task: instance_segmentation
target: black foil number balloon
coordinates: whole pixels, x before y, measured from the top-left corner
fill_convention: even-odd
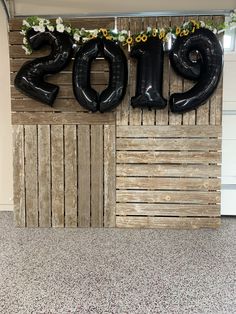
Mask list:
[[[132,48],[131,53],[131,57],[137,58],[137,76],[136,91],[135,96],[131,98],[131,105],[134,107],[142,107],[152,109],[163,109],[166,105],[166,101],[162,95],[163,68],[163,45],[161,40],[157,37],[149,37],[146,42],[141,42],[137,44]]]
[[[33,50],[38,50],[48,44],[51,48],[51,52],[48,56],[37,58],[32,61],[26,62],[21,68],[17,74],[14,83],[16,87],[25,94],[30,97],[46,104],[52,105],[59,91],[59,86],[44,81],[46,74],[54,74],[59,72],[67,66],[71,60],[72,52],[73,51],[71,37],[66,33],[53,32],[47,31],[42,33],[31,30],[26,34]]]
[[[201,28],[197,30],[193,33],[185,37],[178,37],[174,43],[169,55],[170,61],[172,66],[177,73],[186,79],[192,80],[197,82],[191,89],[183,93],[175,93],[170,96],[170,107],[172,112],[182,113],[196,108],[205,103],[217,87],[221,75],[223,64],[223,53],[222,48],[217,38],[211,30]]]
[[[93,112],[97,111],[104,112],[112,109],[119,104],[124,96],[126,90],[128,73],[127,66],[127,61],[124,53],[120,47],[112,41],[97,38],[91,40],[83,45],[78,51],[75,57],[73,72],[73,88],[75,97],[80,104],[87,109]],[[109,83],[107,88],[102,91],[101,95],[91,87],[90,78],[91,67],[92,61],[96,59],[97,56],[102,56],[109,62]]]

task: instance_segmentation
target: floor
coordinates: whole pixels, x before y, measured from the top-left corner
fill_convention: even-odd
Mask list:
[[[236,218],[223,218],[222,227],[218,230],[136,230],[112,229],[19,229],[12,227],[13,221],[12,212],[0,212],[0,313],[6,314],[23,313],[73,313],[86,314],[90,313],[123,314],[193,313],[203,314],[208,313],[218,314],[229,313],[236,313]]]

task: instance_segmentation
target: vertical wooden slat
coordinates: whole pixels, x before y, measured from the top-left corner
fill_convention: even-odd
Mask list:
[[[24,127],[21,125],[14,125],[13,128],[13,180],[14,202],[14,222],[17,227],[25,227],[26,223],[25,218],[25,185],[24,162]]]
[[[51,125],[51,154],[52,188],[52,227],[64,227],[64,163],[63,140],[63,125]]]
[[[92,125],[91,128],[91,227],[103,227],[103,125]]]
[[[183,125],[195,125],[196,117],[195,109],[188,112],[184,113],[183,114]],[[194,83],[191,81],[184,79],[184,92],[187,91],[193,87],[196,83]],[[189,15],[188,20],[198,20],[198,16],[190,16]]]
[[[38,181],[37,158],[37,125],[26,125],[25,128],[25,178],[26,200],[26,223],[27,227],[38,227]]]
[[[182,77],[177,75],[171,67],[170,68],[170,94],[182,92],[183,90],[183,79]],[[182,123],[182,114],[175,113],[169,112],[169,124],[172,125],[178,125]],[[177,25],[181,25],[183,22],[183,17],[172,17],[171,20],[171,24],[172,26]]]
[[[116,162],[115,158],[116,154],[115,137],[115,126],[109,125],[105,125],[104,128],[104,227],[115,227],[115,216],[116,194]]]
[[[117,107],[116,112],[116,119],[117,125],[128,125],[129,121],[129,104],[131,95],[130,94],[130,79],[129,75],[130,71],[130,66],[129,53],[127,49],[124,49],[124,52],[126,56],[128,65],[128,81],[127,86],[126,93],[120,105]],[[117,20],[117,24],[118,30],[128,30],[129,28],[129,20],[128,16],[127,18],[123,17],[125,18],[118,18]]]
[[[38,128],[38,178],[39,200],[39,227],[51,227],[51,171],[50,162],[51,164],[50,155],[50,125],[39,125]]]
[[[130,61],[130,74],[129,72],[130,78],[129,77],[130,83],[130,97],[134,96],[135,95],[136,85],[136,78],[137,64],[136,60],[132,59]],[[140,108],[134,108],[130,107],[129,118],[129,124],[132,125],[141,125],[142,119],[142,109]],[[142,18],[138,18],[137,17],[133,18],[130,18],[130,30],[131,34],[136,34],[136,33],[141,31],[142,29]]]
[[[210,106],[210,101],[208,98],[207,102],[202,105],[196,109],[196,124],[199,125],[207,125],[209,124],[209,120],[210,112],[209,114]],[[201,16],[200,15],[199,20],[206,22],[212,19],[211,16]]]
[[[77,134],[76,125],[64,125],[64,133],[65,165],[65,227],[77,227]]]
[[[156,124],[159,125],[168,125],[168,106],[169,92],[170,72],[170,64],[169,59],[168,52],[164,52],[164,57],[163,76],[163,97],[168,100],[167,101],[167,105],[164,109],[158,110],[156,112]],[[169,27],[170,25],[170,18],[168,17],[157,17],[157,27]]]
[[[143,109],[143,125],[154,125],[155,123],[155,110],[153,110]],[[156,26],[156,17],[145,17],[147,18],[143,18],[143,29],[145,32],[148,26],[149,26],[153,28],[157,27]]]
[[[90,125],[79,125],[78,128],[78,227],[90,227],[90,192],[91,194],[90,187]]]
[[[222,116],[223,96],[223,73],[220,80],[220,81],[216,90],[214,93],[214,94],[210,99],[210,124],[217,125],[221,125],[222,123]],[[213,22],[216,23],[221,23],[224,21],[224,17],[222,16],[213,16]],[[223,48],[223,33],[219,35],[218,36]]]

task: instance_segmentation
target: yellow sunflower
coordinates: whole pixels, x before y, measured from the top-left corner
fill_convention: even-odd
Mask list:
[[[126,43],[130,45],[132,44],[133,40],[134,39],[130,36],[126,39]]]
[[[181,32],[181,28],[180,27],[176,27],[176,32],[175,30],[176,35],[179,35]]]
[[[157,29],[153,29],[152,32],[152,36],[155,37],[157,36]]]
[[[107,35],[106,38],[108,40],[112,40],[112,36],[111,35]]]
[[[189,30],[187,29],[182,32],[184,32],[184,36],[187,36],[189,34]]]
[[[192,28],[192,33],[196,32],[195,31],[195,27]]]
[[[136,42],[140,42],[142,40],[141,35],[138,35],[135,39]]]
[[[159,35],[159,39],[163,39],[165,36],[165,32],[163,31],[161,31]]]
[[[101,27],[100,32],[102,32],[102,33],[105,38],[108,34],[107,29],[103,28],[102,29]]]
[[[142,34],[141,38],[143,42],[146,42],[148,37],[147,36],[146,34]]]
[[[179,36],[182,37],[185,35],[184,30],[180,32]]]

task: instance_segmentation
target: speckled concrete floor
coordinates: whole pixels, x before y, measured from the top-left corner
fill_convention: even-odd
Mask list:
[[[21,313],[73,313],[86,314],[90,313],[121,314],[196,313],[200,314],[209,313],[217,314],[228,313],[236,313],[236,218],[223,219],[222,226],[220,230],[197,230],[191,231],[165,230],[71,229],[17,229],[12,226],[12,213],[0,212],[0,313],[8,314]]]

